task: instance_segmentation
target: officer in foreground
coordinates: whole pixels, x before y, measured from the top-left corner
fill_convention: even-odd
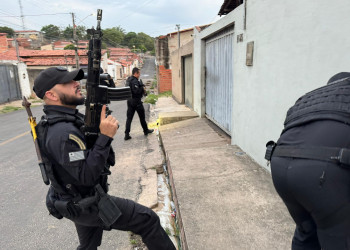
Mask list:
[[[292,245],[292,250],[311,249],[340,250],[350,248],[350,109],[350,73],[339,73],[332,77],[325,86],[310,92],[299,98],[287,113],[283,132],[276,144],[271,141],[267,143],[266,159],[271,161],[271,172],[274,185],[278,193],[283,200],[296,224]]]
[[[112,140],[118,129],[118,121],[111,115],[106,116],[106,107],[104,106],[101,113],[100,133],[93,147],[87,151],[84,136],[80,129],[84,123],[83,116],[75,107],[84,103],[84,97],[81,92],[80,85],[77,81],[83,78],[84,73],[81,69],[69,72],[63,67],[45,69],[41,72],[35,80],[33,89],[39,98],[44,99],[45,124],[47,124],[45,133],[38,133],[45,138],[39,138],[51,185],[47,197],[47,206],[51,214],[58,218],[65,217],[74,222],[78,235],[80,244],[77,249],[96,249],[101,243],[103,230],[115,229],[133,232],[140,235],[149,249],[176,249],[161,226],[158,216],[150,209],[132,201],[107,195],[107,186],[105,165],[114,165],[114,155],[111,145]],[[37,127],[42,127],[42,120]],[[108,223],[112,218],[113,224]]]
[[[148,135],[148,134],[153,132],[154,130],[153,129],[149,129],[145,120],[145,110],[142,103],[141,99],[145,94],[146,96],[145,86],[139,78],[140,78],[140,74],[141,74],[139,69],[135,67],[132,71],[132,76],[128,80],[132,95],[131,99],[127,100],[127,116],[125,134],[124,140],[128,140],[132,138],[130,135],[131,122],[132,122],[135,111],[137,112],[140,120],[141,125],[143,129],[144,135]]]

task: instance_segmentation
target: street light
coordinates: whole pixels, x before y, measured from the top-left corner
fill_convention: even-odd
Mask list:
[[[80,21],[77,25],[83,22],[84,20],[90,16],[94,16],[96,14],[92,13],[86,16],[86,17],[81,20]]]

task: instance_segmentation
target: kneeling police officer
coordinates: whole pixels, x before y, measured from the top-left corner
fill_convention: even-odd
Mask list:
[[[283,132],[276,144],[271,141],[267,143],[266,159],[271,161],[271,170],[274,186],[287,207],[296,224],[292,245],[292,250],[311,249],[340,250],[350,248],[350,73],[343,72],[335,75],[328,81],[327,85],[312,91],[299,98],[287,113]]]
[[[78,235],[80,244],[77,249],[96,249],[101,243],[103,230],[115,229],[133,232],[140,235],[149,249],[176,249],[166,233],[160,225],[159,217],[150,209],[130,200],[107,195],[108,188],[107,177],[109,166],[115,163],[114,154],[111,143],[118,128],[118,121],[111,115],[106,116],[106,107],[104,106],[101,113],[100,133],[92,149],[87,149],[83,134],[80,129],[84,124],[83,115],[79,113],[76,107],[84,103],[84,97],[81,92],[80,85],[78,81],[84,77],[84,73],[81,69],[69,72],[64,68],[60,67],[43,70],[35,80],[33,89],[39,98],[43,99],[45,103],[44,110],[45,115],[38,124],[38,138],[46,168],[51,184],[47,197],[47,206],[51,214],[58,218],[66,217],[74,222]]]

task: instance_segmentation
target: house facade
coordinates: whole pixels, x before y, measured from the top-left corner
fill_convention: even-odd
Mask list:
[[[178,57],[182,52],[177,52],[184,46],[192,41],[193,41],[193,28],[170,33],[165,36],[160,36],[155,40],[156,54],[157,79],[158,85],[158,92],[161,93],[167,91],[176,91],[173,94],[175,99],[181,103],[182,97],[182,93],[178,86],[175,86],[174,90],[173,89],[173,83],[177,83],[176,79],[181,78],[181,73],[179,68]]]
[[[265,144],[269,140],[278,138],[283,128],[283,124],[287,110],[303,94],[326,84],[329,78],[335,74],[343,71],[348,72],[350,63],[350,26],[345,24],[350,23],[350,5],[348,0],[335,0],[329,5],[329,1],[323,0],[306,2],[301,0],[292,1],[254,0],[236,1],[225,0],[219,14],[227,15],[212,25],[201,31],[194,29],[193,78],[193,110],[203,117],[207,117],[228,133],[231,137],[231,143],[239,146],[257,162],[262,166],[266,166],[264,158]]]

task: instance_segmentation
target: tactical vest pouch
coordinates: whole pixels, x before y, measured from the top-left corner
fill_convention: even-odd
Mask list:
[[[271,161],[271,158],[274,150],[276,146],[276,143],[273,141],[269,141],[266,145],[265,159],[268,161]]]
[[[58,211],[55,207],[54,204],[57,199],[55,199],[54,192],[51,188],[47,194],[46,199],[46,206],[50,214],[51,215],[58,219],[62,219],[63,217]]]
[[[81,211],[81,209],[71,201],[65,201],[57,200],[54,204],[55,207],[59,213],[63,216],[67,218],[76,218],[80,215]]]
[[[107,195],[99,184],[95,186],[95,187],[100,199],[98,203],[98,208],[99,212],[98,215],[103,222],[106,227],[110,227],[122,214],[120,210],[116,204],[111,198],[108,194]]]

